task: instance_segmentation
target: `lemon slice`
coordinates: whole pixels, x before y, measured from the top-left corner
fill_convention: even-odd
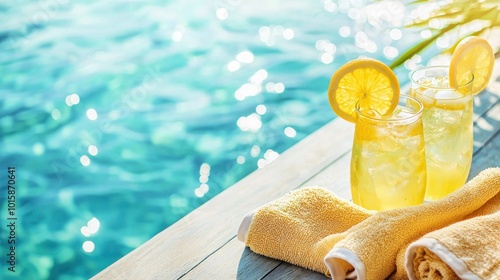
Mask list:
[[[360,58],[351,61],[340,67],[333,75],[330,81],[328,92],[329,102],[334,112],[340,117],[350,122],[355,122],[357,114],[356,109],[356,104],[359,100],[360,111],[378,114],[384,116],[390,115],[394,110],[398,103],[400,91],[399,83],[397,77],[391,69],[383,63],[377,60],[369,58]]]
[[[454,51],[451,60],[449,74],[451,87],[457,87],[465,84],[470,81],[471,73],[474,75],[474,79],[472,89],[472,94],[477,94],[486,88],[491,78],[495,61],[493,50],[490,44],[485,39],[475,36],[470,36],[461,40]]]

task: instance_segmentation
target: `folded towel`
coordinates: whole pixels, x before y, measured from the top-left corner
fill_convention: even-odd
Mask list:
[[[406,257],[405,264],[409,279],[500,279],[500,211],[489,215],[476,217],[456,223],[445,228],[427,234],[411,244],[406,251]]]
[[[343,232],[370,216],[375,211],[369,211],[357,206],[338,197],[328,190],[317,187],[306,187],[292,192],[260,208],[254,213],[247,215],[241,224],[238,233],[238,239],[244,242],[254,252],[323,273],[328,273],[323,261],[324,257],[332,246],[318,246],[319,242],[324,238],[333,234]]]
[[[465,219],[471,214],[484,212],[484,208],[493,208],[492,204],[496,203],[500,194],[500,168],[491,168],[483,171],[477,176],[462,187],[443,199],[433,202],[411,207],[391,210],[380,212],[366,219],[345,232],[346,238],[339,241],[325,257],[325,262],[331,272],[333,279],[346,279],[346,274],[354,272],[356,279],[384,279],[388,277],[395,271],[398,252],[408,244],[428,233]],[[346,267],[345,263],[349,264],[353,267]]]
[[[425,234],[481,213],[487,213],[496,207],[497,201],[496,196],[500,195],[500,168],[492,168],[482,172],[467,184],[442,200],[411,207],[380,212],[375,214],[337,197],[328,191],[320,188],[306,188],[295,191],[284,197],[268,204],[246,217],[238,233],[238,238],[246,243],[254,252],[270,257],[286,261],[316,271],[331,275],[333,279],[385,279],[396,270],[396,261],[404,260],[403,254],[397,254],[408,245]]]

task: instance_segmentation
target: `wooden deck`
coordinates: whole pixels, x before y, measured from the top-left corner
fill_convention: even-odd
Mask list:
[[[350,200],[349,167],[354,125],[341,119],[335,119],[285,152],[277,159],[265,167],[254,172],[151,239],[92,278],[99,279],[251,279],[327,279],[324,275],[303,269],[286,263],[261,256],[252,252],[236,239],[237,229],[243,217],[250,211],[285,194],[294,189],[310,185],[320,185],[333,191],[340,196]],[[486,91],[475,97],[474,148],[474,155],[469,178],[473,177],[487,167],[500,166],[500,60],[497,61],[493,80]]]

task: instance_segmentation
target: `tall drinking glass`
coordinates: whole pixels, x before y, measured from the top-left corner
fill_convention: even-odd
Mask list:
[[[411,83],[410,95],[420,100],[424,105],[423,118],[427,166],[427,187],[425,199],[430,201],[439,199],[447,195],[463,185],[468,177],[472,159],[473,143],[473,103],[472,90],[473,78],[472,74],[467,83],[456,88],[450,88],[448,75],[449,67],[427,67],[410,73]]]
[[[422,104],[414,98],[401,94],[398,106],[391,116],[383,117],[372,112],[364,112],[360,110],[359,103],[356,107],[358,118],[356,122],[351,162],[351,187],[353,202],[367,209],[382,210],[404,207],[423,203],[426,184],[426,169],[422,117]]]

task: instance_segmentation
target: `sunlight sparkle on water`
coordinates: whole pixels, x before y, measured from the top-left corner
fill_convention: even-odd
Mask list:
[[[206,184],[201,184],[198,188],[194,189],[196,190],[194,191],[196,196],[201,198],[202,197],[209,191],[209,186]]]
[[[415,62],[410,59],[409,59],[404,62],[404,67],[409,70],[412,71],[417,69],[417,64]]]
[[[34,154],[37,155],[41,155],[43,154],[45,150],[43,144],[39,143],[35,143],[32,148]]]
[[[400,40],[402,37],[402,31],[399,29],[395,28],[390,31],[390,35],[391,39],[396,40]]]
[[[186,29],[183,25],[177,25],[176,27],[175,25],[175,30],[172,32],[171,37],[174,42],[180,42],[183,38],[184,37],[184,33]]]
[[[202,163],[204,164],[201,164],[199,173],[200,175],[199,180],[201,184],[206,184],[209,180],[211,166],[207,163]]]
[[[427,39],[431,37],[432,36],[432,32],[429,30],[424,30],[420,32],[420,36],[425,39]]]
[[[266,42],[270,39],[271,31],[270,27],[266,26],[261,26],[259,29],[259,33],[260,39],[261,41]]]
[[[75,105],[79,103],[80,99],[78,95],[78,94],[75,93],[70,95],[70,99],[72,104]]]
[[[267,79],[268,75],[268,74],[267,70],[263,69],[260,69],[250,77],[250,82],[255,85],[260,86],[265,79]]]
[[[385,48],[384,46],[383,52],[384,56],[390,59],[392,59],[398,56],[399,52],[397,48],[390,46],[386,46]]]
[[[337,7],[336,3],[335,3],[331,0],[325,0],[323,4],[324,9],[329,12],[332,13],[336,13],[338,11],[338,7]]]
[[[295,129],[291,127],[287,127],[284,129],[284,133],[287,137],[294,138],[296,135],[297,134]]]
[[[249,51],[245,51],[238,53],[236,56],[236,60],[237,60],[242,63],[249,63],[253,62],[254,58],[254,54]]]
[[[61,116],[61,114],[59,110],[57,109],[53,109],[51,113],[51,115],[54,120],[58,120]]]
[[[75,93],[74,94],[68,95],[65,100],[66,105],[69,106],[77,105],[78,104],[80,100],[79,96]]]
[[[88,151],[90,155],[95,156],[98,154],[98,150],[96,146],[95,145],[91,145],[88,147]]]
[[[80,231],[85,237],[89,237],[97,233],[100,227],[100,221],[95,217],[94,217],[86,223],[88,224],[84,226],[82,226]]]
[[[430,4],[426,4],[420,5],[415,9],[411,11],[410,17],[414,20],[421,21],[426,20],[430,17],[431,13],[439,7],[439,4],[435,3],[428,3]]]
[[[260,150],[261,151],[259,146],[255,145],[253,146],[252,147],[250,153],[250,154],[252,157],[256,157],[260,154]]]
[[[320,39],[316,41],[315,46],[317,50],[330,54],[332,54],[336,53],[337,49],[336,45],[332,43],[328,40],[322,39]]]
[[[258,132],[262,126],[262,121],[261,123],[260,115],[254,113],[250,115],[245,117],[245,116],[240,117],[237,121],[237,124],[239,128],[243,131]]]
[[[227,19],[228,15],[228,10],[225,8],[218,8],[216,11],[216,16],[219,20],[223,20]]]
[[[88,232],[91,234],[96,234],[98,231],[100,227],[100,221],[95,217],[92,218],[92,219],[87,222]]]
[[[290,40],[294,38],[294,34],[295,35],[293,30],[289,28],[286,28],[283,32],[283,36],[286,40]]]
[[[339,0],[338,3],[338,7],[340,12],[343,13],[347,13],[350,7],[350,5],[349,0]]]
[[[237,100],[241,101],[248,97],[253,96],[255,96],[261,93],[262,89],[261,85],[256,85],[252,83],[245,83],[237,90],[236,90],[234,95]]]
[[[439,37],[436,42],[436,45],[440,48],[444,49],[450,47],[450,38],[446,36],[446,33],[445,36]]]
[[[201,175],[199,178],[200,183],[207,183],[208,181],[208,176],[204,175]]]
[[[258,168],[262,168],[270,163],[279,157],[279,153],[276,152],[270,149],[268,149],[265,153],[263,158],[259,159],[257,163],[258,167]]]
[[[200,175],[208,175],[210,174],[211,166],[207,163],[203,163],[202,165],[201,163],[200,170]]]
[[[90,165],[90,158],[88,156],[84,155],[80,157],[80,161],[83,166],[87,166]]]
[[[327,53],[323,53],[320,58],[323,63],[325,64],[329,64],[333,62],[334,58],[332,54]]]
[[[280,83],[276,83],[274,86],[274,91],[277,93],[283,93],[285,89],[285,87],[283,83],[279,82]]]
[[[355,34],[355,42],[356,46],[367,51],[367,52],[374,53],[376,52],[378,48],[375,42],[370,39],[367,35],[367,34],[361,31],[360,31]]]
[[[339,28],[339,35],[342,37],[347,37],[351,35],[351,28],[348,26],[343,26]]]
[[[87,226],[82,226],[80,231],[82,235],[86,236],[84,237],[88,237],[92,234],[90,234]]]
[[[286,40],[290,40],[294,38],[295,34],[295,32],[290,28],[285,28],[285,27],[281,25],[278,25],[274,26],[261,26],[259,29],[259,36],[261,41],[265,43],[267,44],[265,45],[271,46],[275,44],[276,42],[277,37],[282,37]]]
[[[174,31],[171,36],[172,40],[176,42],[180,42],[182,40],[183,36],[182,32],[180,31]]]
[[[283,93],[285,89],[285,87],[283,83],[281,83],[268,82],[265,87],[267,92],[272,93]]]
[[[434,29],[440,29],[444,27],[445,23],[446,22],[435,18],[433,19],[431,19],[428,24],[429,26],[430,27]]]
[[[85,241],[82,245],[82,247],[85,252],[89,253],[93,252],[95,248],[95,244],[91,241]]]
[[[227,68],[230,72],[234,72],[240,69],[241,67],[241,66],[240,62],[236,61],[237,60],[232,60],[232,61],[228,63]]]
[[[419,63],[423,62],[422,61],[422,57],[420,55],[416,54],[412,56],[411,60],[418,64]]]
[[[93,121],[97,119],[98,117],[98,115],[95,109],[91,108],[87,110],[86,114],[88,118],[88,119]]]
[[[236,160],[238,164],[244,164],[246,162],[246,158],[243,156],[238,156]]]
[[[199,179],[200,183],[201,183],[199,187],[195,189],[195,195],[198,197],[202,197],[208,192],[209,188],[208,184],[207,183],[209,180],[210,173],[211,167],[208,163],[203,163],[200,165],[200,169],[199,173],[200,175]]]
[[[256,112],[260,115],[264,115],[266,113],[267,109],[265,105],[261,104],[256,107]]]
[[[204,192],[204,193],[208,192],[209,188],[210,187],[206,184],[201,184],[200,186],[200,190]]]

